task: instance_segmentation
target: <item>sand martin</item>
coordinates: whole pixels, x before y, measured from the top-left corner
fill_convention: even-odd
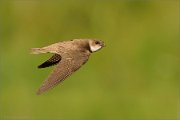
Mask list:
[[[32,48],[31,51],[32,54],[51,53],[53,53],[53,56],[49,59],[37,67],[40,68],[45,68],[53,65],[57,65],[56,66],[53,71],[43,83],[42,85],[37,92],[37,94],[40,94],[52,88],[57,85],[64,80],[74,72],[80,68],[81,66],[87,62],[90,55],[90,54],[99,50],[103,47],[104,47],[104,42],[100,41],[102,40],[92,39],[73,39],[73,40],[61,42],[56,43],[45,47],[39,48]]]

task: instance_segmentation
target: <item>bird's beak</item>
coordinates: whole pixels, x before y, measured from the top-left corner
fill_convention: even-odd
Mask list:
[[[105,43],[102,43],[102,47],[106,47]]]

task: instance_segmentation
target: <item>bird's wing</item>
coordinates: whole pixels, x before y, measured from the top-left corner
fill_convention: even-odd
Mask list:
[[[84,64],[86,63],[88,59],[90,54],[83,54],[79,52],[71,52],[70,54],[66,54],[62,55],[61,63],[60,61],[56,66],[56,67],[46,80],[44,82],[37,92],[37,94],[40,94],[52,88],[58,84],[69,76],[78,69]]]
[[[45,68],[50,66],[55,65],[59,63],[61,59],[61,56],[58,54],[54,54],[52,57],[37,67],[40,68]]]

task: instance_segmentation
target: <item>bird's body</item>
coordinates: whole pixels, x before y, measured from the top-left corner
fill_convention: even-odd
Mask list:
[[[100,49],[104,46],[104,43],[102,41],[91,39],[73,39],[75,40],[60,42],[44,47],[40,48],[32,48],[32,54],[49,53],[53,53],[54,55],[49,59],[37,67],[39,68],[43,68],[48,67],[54,65],[56,65],[56,67],[46,80],[45,80],[43,84],[39,89],[37,93],[38,94],[40,94],[52,88],[65,79],[87,62],[89,57],[91,53],[96,51]]]

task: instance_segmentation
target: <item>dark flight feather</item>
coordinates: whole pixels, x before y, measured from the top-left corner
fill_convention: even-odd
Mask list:
[[[37,67],[40,68],[44,68],[49,67],[55,65],[60,62],[61,58],[62,57],[58,54],[54,54],[52,57]]]

